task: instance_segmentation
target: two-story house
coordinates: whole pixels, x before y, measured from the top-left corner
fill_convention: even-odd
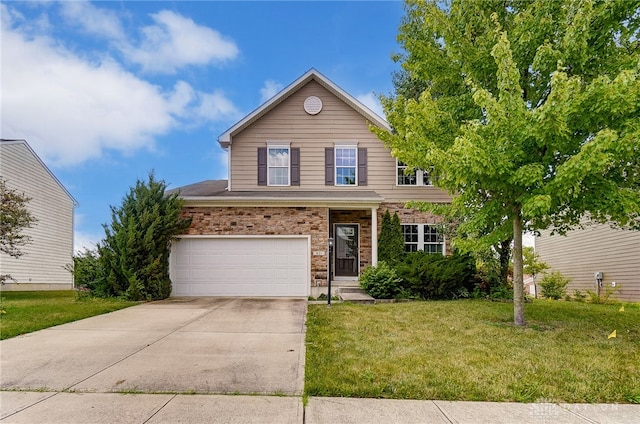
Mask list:
[[[228,153],[228,180],[204,181],[176,189],[185,201],[183,214],[192,218],[191,228],[173,244],[170,265],[174,296],[317,296],[326,291],[330,258],[333,285],[356,285],[359,274],[368,265],[377,263],[378,235],[384,211],[398,212],[403,228],[407,251],[420,250],[442,253],[446,251],[446,241],[437,230],[438,217],[405,208],[405,202],[411,200],[450,202],[449,194],[431,185],[428,173],[418,170],[409,174],[370,129],[369,124],[391,131],[388,123],[313,68],[221,135],[218,141]],[[330,237],[335,242],[329,259],[328,241]]]

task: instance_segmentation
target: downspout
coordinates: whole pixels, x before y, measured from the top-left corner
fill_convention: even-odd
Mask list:
[[[227,169],[228,176],[227,180],[228,180],[226,191],[231,191],[231,143],[228,144],[227,150],[228,158],[227,156],[228,162],[228,171]]]

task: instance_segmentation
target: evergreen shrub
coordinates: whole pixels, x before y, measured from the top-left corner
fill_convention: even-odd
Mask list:
[[[392,266],[394,266],[401,261],[404,255],[404,237],[402,231],[402,227],[397,213],[392,217],[387,209],[383,215],[380,234],[379,233],[378,246],[378,257],[379,261],[383,261]]]
[[[100,264],[98,252],[96,250],[92,250],[85,248],[84,251],[75,254],[73,258],[73,269],[71,270],[74,280],[74,287],[77,289],[83,289],[94,290],[97,281],[100,275]]]
[[[391,299],[399,297],[403,290],[402,289],[401,281],[398,277],[395,270],[384,261],[379,261],[377,266],[368,266],[362,272],[359,280],[361,289],[365,290],[369,295],[377,299]]]
[[[181,217],[183,201],[176,192],[165,194],[166,183],[155,179],[154,175],[150,172],[148,182],[138,180],[123,199],[120,207],[111,207],[111,225],[104,225],[105,239],[98,246],[100,269],[100,275],[95,287],[95,295],[122,297],[132,300],[159,300],[169,297],[172,285],[169,276],[169,259],[171,240],[177,235],[183,233],[189,226],[192,220]]]
[[[438,254],[431,254],[421,251],[406,254],[403,261],[396,267],[397,275],[402,281],[402,285],[406,292],[423,299],[453,299],[459,297],[460,293],[470,293],[476,284],[476,271],[475,262],[472,257],[455,254],[450,256],[445,256]]]

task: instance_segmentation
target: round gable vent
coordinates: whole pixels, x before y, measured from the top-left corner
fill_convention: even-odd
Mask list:
[[[323,105],[321,100],[318,97],[314,96],[310,96],[305,99],[304,104],[304,109],[308,114],[313,115],[319,114],[321,110]]]

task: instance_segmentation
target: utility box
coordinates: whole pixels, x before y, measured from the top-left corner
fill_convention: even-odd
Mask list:
[[[603,272],[595,272],[595,279],[598,280],[603,280]]]

